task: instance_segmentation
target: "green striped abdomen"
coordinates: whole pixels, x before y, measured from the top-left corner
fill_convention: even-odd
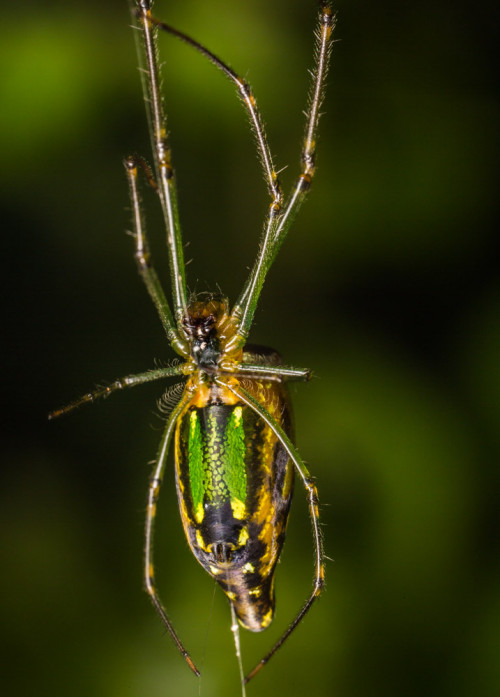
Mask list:
[[[218,402],[200,406],[190,406],[179,420],[176,431],[176,479],[181,515],[186,536],[194,555],[202,565],[219,583],[233,604],[242,626],[258,632],[270,624],[274,608],[274,570],[282,548],[293,485],[293,468],[286,453],[273,432],[255,412],[244,404],[224,403],[218,391]],[[253,381],[252,389],[270,412],[286,432],[290,431],[290,417],[283,387],[276,383]]]
[[[224,502],[229,501],[233,512],[237,516],[245,506],[247,491],[247,478],[245,464],[246,446],[242,415],[243,407],[212,406],[199,409],[194,408],[188,412],[189,430],[187,439],[188,447],[188,457],[189,485],[195,521],[201,523],[204,517],[205,504],[220,508]]]

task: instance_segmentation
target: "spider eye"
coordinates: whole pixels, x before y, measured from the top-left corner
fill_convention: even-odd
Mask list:
[[[186,315],[182,320],[183,327],[190,336],[200,338],[207,338],[213,331],[217,321],[217,316],[212,313],[205,316],[198,316],[191,314]]]

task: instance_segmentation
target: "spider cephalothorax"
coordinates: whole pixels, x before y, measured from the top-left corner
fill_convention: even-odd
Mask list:
[[[210,299],[206,301],[197,300],[190,304],[182,320],[182,327],[190,344],[192,357],[198,367],[208,373],[214,372],[223,354],[221,343],[221,332],[228,320],[227,301]]]

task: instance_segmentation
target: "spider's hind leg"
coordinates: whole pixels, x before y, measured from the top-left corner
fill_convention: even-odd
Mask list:
[[[153,548],[154,526],[158,500],[169,448],[177,421],[188,404],[192,396],[192,390],[186,389],[184,395],[172,411],[168,419],[159,448],[154,472],[149,484],[145,534],[144,577],[146,590],[165,627],[171,636],[180,652],[196,676],[201,676],[199,671],[179,638],[170,621],[156,589],[154,577],[155,573],[153,557]]]
[[[319,596],[324,586],[324,556],[319,521],[319,508],[317,487],[315,483],[297,450],[287,435],[263,405],[242,387],[236,387],[220,379],[215,379],[218,384],[225,387],[231,391],[243,402],[261,417],[272,430],[287,453],[303,483],[306,492],[313,529],[315,564],[315,569],[312,592],[289,626],[270,650],[245,678],[245,683],[249,682],[264,666],[281,646],[300,623],[315,601]]]

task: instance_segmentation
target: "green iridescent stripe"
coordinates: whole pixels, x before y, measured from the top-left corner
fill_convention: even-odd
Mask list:
[[[199,507],[203,505],[204,491],[204,474],[203,461],[202,438],[200,422],[196,411],[191,411],[190,416],[188,447],[188,455],[189,473],[191,492],[194,510],[196,511]]]
[[[229,490],[229,495],[231,500],[236,499],[244,503],[246,499],[246,493],[247,481],[245,465],[245,455],[246,451],[245,438],[242,415],[242,407],[236,407],[231,413],[226,430],[225,447],[226,451],[225,464],[226,483]]]

